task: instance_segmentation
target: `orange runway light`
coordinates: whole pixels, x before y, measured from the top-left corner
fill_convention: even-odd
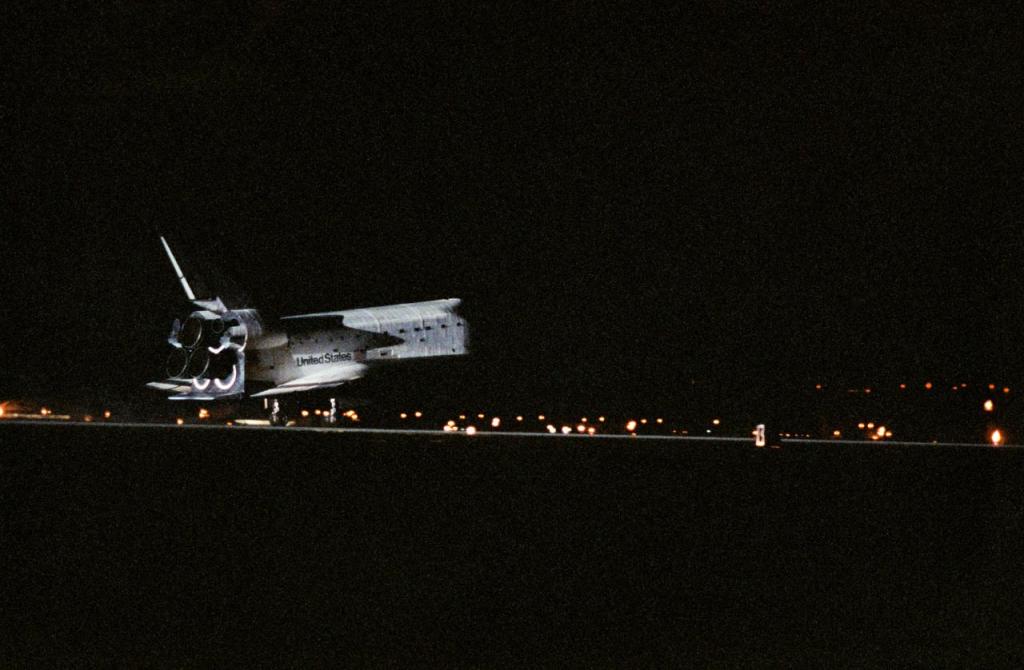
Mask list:
[[[932,382],[927,382],[925,385],[925,389],[927,390],[931,390],[933,387],[933,386]]]
[[[1012,390],[1008,387],[1004,387],[1003,389],[1003,393],[1005,394],[1009,394],[1011,391]]]
[[[905,383],[901,383],[899,386],[900,390],[906,390],[907,386]]]

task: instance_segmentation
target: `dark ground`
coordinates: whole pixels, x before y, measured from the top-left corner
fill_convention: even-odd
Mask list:
[[[341,436],[300,433],[2,425],[0,429],[0,501],[3,611],[2,662],[163,662],[173,666],[213,660],[285,660],[304,665],[333,659],[358,664],[663,666],[670,664],[966,665],[1005,664],[1019,660],[1024,450],[818,446],[765,451],[735,445],[601,444],[551,440]]]

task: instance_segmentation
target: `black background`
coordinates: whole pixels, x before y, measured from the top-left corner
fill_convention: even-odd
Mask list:
[[[477,397],[599,397],[625,405],[700,378],[731,389],[758,377],[779,385],[818,380],[889,382],[907,377],[1021,375],[1014,345],[1022,314],[1019,142],[1020,14],[993,6],[949,9],[948,3],[817,5],[784,1],[737,7],[717,3],[658,11],[601,3],[559,3],[538,10],[498,6],[410,8],[404,2],[310,6],[278,2],[152,6],[113,2],[83,4],[72,13],[15,9],[5,22],[1,127],[3,147],[3,373],[10,386],[51,392],[100,387],[126,396],[160,374],[167,325],[182,309],[180,293],[156,239],[156,230],[170,234],[183,254],[213,259],[244,286],[260,309],[279,315],[458,295],[476,331],[471,381]]]

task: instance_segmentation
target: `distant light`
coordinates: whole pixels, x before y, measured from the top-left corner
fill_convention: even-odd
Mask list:
[[[664,419],[662,418],[657,418],[656,421],[657,425],[658,423],[659,425],[664,423]]]
[[[716,419],[713,420],[712,423],[714,426],[718,426],[721,424],[721,420],[716,418]]]
[[[44,407],[40,411],[41,416],[46,416],[50,414],[50,410],[49,409]]]
[[[870,394],[872,393],[872,389],[870,388],[865,388],[864,390],[865,394]]]
[[[999,446],[1003,441],[1003,435],[999,429],[996,429],[991,432],[990,439],[994,446]]]
[[[1005,394],[1009,394],[1011,391],[1012,390],[1008,387],[1004,387],[1003,389],[1003,393]]]
[[[478,419],[485,419],[485,414],[483,413],[479,413],[477,416]]]
[[[455,427],[456,423],[454,420],[449,420],[446,425],[449,427]]]
[[[588,423],[588,419],[587,417],[583,417],[581,420],[581,423],[585,424]]]
[[[606,418],[604,416],[600,416],[598,420],[600,423],[604,423],[606,420]]]
[[[316,416],[322,416],[323,413],[322,412],[320,409],[316,409],[314,413],[315,413]]]
[[[926,390],[930,390],[934,387],[933,386],[932,382],[926,382],[925,387]]]
[[[821,390],[823,389],[823,385],[821,384],[816,384],[815,388],[820,391]]]
[[[885,426],[879,426],[876,432],[876,434],[880,437],[885,437],[887,432]]]
[[[885,437],[887,438],[891,438],[893,435],[894,434],[890,431],[886,431]]]
[[[592,427],[589,427],[587,431],[589,435],[593,435],[596,434],[596,428]]]
[[[422,411],[418,411],[414,413],[415,418],[421,418],[423,417],[423,413]]]
[[[840,430],[837,430],[833,431],[833,437],[839,438],[840,436],[841,438],[841,432]]]
[[[546,419],[545,415],[541,414],[542,415],[538,415],[538,421],[545,421]]]
[[[491,422],[491,427],[494,428],[499,428],[501,424],[501,419],[498,417],[494,417]]]
[[[520,415],[516,417],[516,421],[518,422],[522,422],[524,419],[524,417]]]
[[[994,403],[991,399],[987,399],[984,403],[983,407],[986,412],[992,412],[994,409]]]
[[[563,426],[561,430],[561,431],[564,435],[568,435],[572,433],[572,428],[569,426]]]
[[[649,421],[645,418],[644,418],[642,419],[641,420],[641,424],[646,425],[648,422]]]
[[[996,388],[996,386],[997,385],[989,383],[988,386],[989,390],[995,390]]]
[[[862,422],[860,423],[858,423],[858,429],[860,429],[862,430],[866,428],[866,425]]]
[[[464,414],[460,414],[459,417],[460,420],[466,420],[467,416]]]
[[[178,418],[176,421],[177,425],[181,426],[182,425],[184,424],[184,419],[182,418]]]
[[[587,426],[582,423],[577,426],[577,432],[582,433],[586,432]]]
[[[408,414],[403,412],[403,413],[400,414],[400,419],[404,419],[403,420],[408,418]]]
[[[103,415],[105,419],[110,419],[112,415],[111,411],[107,410],[105,411],[104,411]]]
[[[3,406],[0,406],[0,417],[3,417],[5,413],[5,410]]]
[[[203,420],[210,418],[210,413],[208,409],[204,408],[200,408],[198,414],[198,419]]]
[[[905,383],[901,383],[899,386],[900,390],[906,390],[907,386]]]
[[[875,428],[875,424],[873,422],[869,422],[867,425],[867,427],[869,430],[873,430]]]
[[[85,422],[90,423],[93,421],[93,417],[91,415],[87,415],[83,418]],[[3,415],[2,408],[0,408],[0,416],[2,416]]]
[[[631,420],[627,423],[626,428],[627,432],[631,432],[631,433],[636,430],[637,426],[637,422],[635,420]]]
[[[556,434],[558,432],[555,426],[549,424],[546,428],[548,432],[552,434]]]
[[[465,431],[467,435],[473,436],[477,433],[477,429],[473,426],[468,426]]]
[[[305,418],[307,418],[311,415],[310,414],[308,410],[302,410],[301,412],[301,416]]]

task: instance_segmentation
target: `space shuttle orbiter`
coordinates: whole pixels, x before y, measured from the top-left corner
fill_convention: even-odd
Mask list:
[[[336,387],[363,377],[374,366],[404,360],[467,355],[468,326],[458,312],[461,301],[455,298],[285,317],[268,322],[256,309],[225,305],[219,297],[198,298],[165,238],[160,239],[183,290],[194,309],[183,322],[175,319],[167,341],[172,349],[166,364],[166,379],[147,386],[169,394],[171,399],[206,401],[218,399],[271,396]]]

